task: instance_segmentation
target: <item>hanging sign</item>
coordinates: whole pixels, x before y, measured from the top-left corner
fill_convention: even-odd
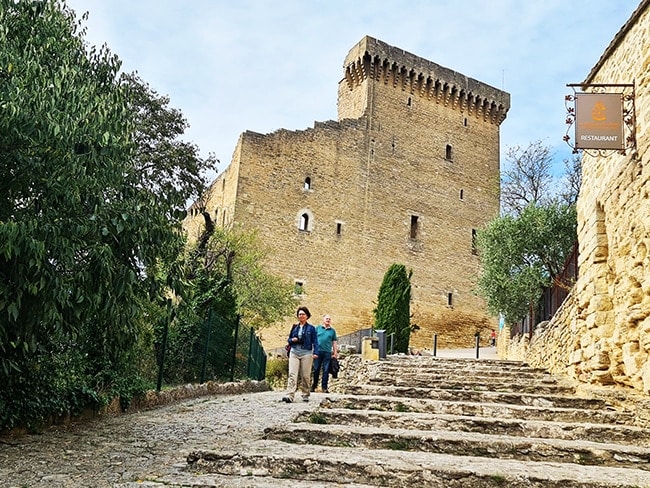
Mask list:
[[[575,149],[606,149],[621,150],[625,148],[624,132],[623,93],[578,93],[575,100]]]

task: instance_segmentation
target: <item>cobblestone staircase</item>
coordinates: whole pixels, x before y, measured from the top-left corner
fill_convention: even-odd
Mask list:
[[[273,486],[306,487],[346,486],[351,487],[537,487],[541,488],[650,487],[650,430],[640,427],[634,415],[598,398],[580,398],[572,386],[559,382],[544,371],[517,362],[406,356],[365,362],[353,355],[344,362],[341,376],[331,387],[332,394],[312,396],[321,399],[317,409],[298,413],[294,423],[269,427],[263,438],[250,443],[243,452],[192,452],[188,458],[188,468],[204,480],[195,486],[269,487]]]

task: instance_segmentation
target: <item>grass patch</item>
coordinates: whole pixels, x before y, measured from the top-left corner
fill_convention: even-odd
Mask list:
[[[399,402],[396,404],[395,405],[394,410],[397,412],[408,412],[412,409],[403,403]]]
[[[400,439],[394,439],[396,440],[391,440],[385,443],[385,447],[390,450],[407,451],[414,450],[414,441],[410,440]]]
[[[327,419],[325,415],[319,412],[311,412],[308,418],[308,422],[314,424],[326,424],[328,423]]]

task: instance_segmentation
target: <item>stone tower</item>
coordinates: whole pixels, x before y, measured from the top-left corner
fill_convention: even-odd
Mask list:
[[[473,245],[476,231],[499,213],[499,129],[510,106],[510,94],[370,37],[364,37],[347,55],[338,91],[338,121],[316,122],[313,128],[297,131],[279,130],[266,135],[247,131],[240,136],[230,165],[211,185],[207,207],[217,224],[256,228],[274,251],[270,265],[273,272],[294,282],[302,303],[312,310],[314,324],[327,312],[340,336],[372,325],[376,299],[383,275],[392,263],[400,263],[413,270],[411,320],[421,328],[410,337],[413,348],[431,347],[433,334],[437,333],[440,347],[471,346],[475,332],[493,327],[493,320],[487,316],[484,302],[471,292],[479,263]],[[291,318],[284,324],[278,324],[277,332],[262,331],[266,349],[283,345]],[[192,238],[197,236],[203,219],[191,212],[185,224]]]

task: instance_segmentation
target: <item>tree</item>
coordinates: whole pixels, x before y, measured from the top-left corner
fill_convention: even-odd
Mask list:
[[[391,265],[385,274],[378,293],[377,306],[374,311],[375,319],[374,330],[385,330],[387,335],[394,334],[395,340],[395,348],[397,352],[407,353],[411,330],[410,321],[411,278],[412,271],[407,272],[405,266],[397,263]]]
[[[481,263],[481,269],[477,284],[477,292],[486,299],[489,311],[494,315],[504,314],[506,321],[511,323],[519,320],[526,314],[531,303],[537,303],[544,288],[552,284],[552,280],[561,270],[575,242],[577,225],[575,207],[570,205],[555,205],[542,206],[529,203],[518,216],[507,215],[495,219],[484,229],[478,232],[477,241]]]
[[[189,247],[186,257],[186,268],[188,272],[188,292],[179,309],[179,316],[171,328],[169,349],[171,354],[165,365],[167,378],[179,381],[193,381],[197,379],[200,364],[207,351],[209,364],[206,369],[208,377],[226,378],[230,371],[224,371],[224,364],[230,365],[231,361],[223,355],[232,355],[234,329],[238,316],[244,324],[258,329],[282,319],[293,312],[296,302],[291,284],[269,273],[264,267],[264,260],[268,252],[256,232],[210,226],[196,243]]]
[[[218,161],[212,153],[206,158],[200,158],[199,147],[180,139],[189,125],[180,110],[170,107],[170,97],[160,95],[136,74],[124,74],[121,78],[129,91],[129,106],[133,115],[136,129],[134,136],[134,146],[136,167],[134,174],[138,177],[137,189],[150,191],[155,195],[168,220],[172,222],[178,222],[184,218],[187,201],[190,195],[195,197],[203,193],[207,185],[206,172],[215,169]]]
[[[160,122],[152,120],[166,102],[146,90],[138,80],[119,77],[120,60],[105,47],[98,49],[84,45],[84,30],[63,1],[16,2],[0,0],[0,135],[0,386],[0,411],[11,411],[22,407],[2,402],[30,395],[53,398],[56,408],[64,408],[65,402],[55,398],[52,390],[62,384],[71,396],[76,391],[107,391],[132,373],[138,345],[145,334],[147,305],[164,294],[167,286],[152,269],[182,252],[184,241],[180,228],[183,204],[198,190],[202,163],[193,152],[172,142],[183,129],[178,114]],[[40,380],[45,369],[57,376]],[[48,413],[34,410],[34,416]]]
[[[501,183],[501,202],[502,214],[519,215],[527,205],[532,203],[543,206],[558,204],[574,204],[577,199],[581,182],[581,175],[580,158],[576,156],[571,160],[563,160],[565,173],[559,177],[553,176],[552,171],[554,157],[550,147],[545,145],[540,141],[533,141],[525,148],[518,146],[508,148],[506,152],[506,169],[502,172]]]
[[[552,180],[550,172],[553,160],[553,156],[549,147],[544,145],[541,141],[534,141],[526,149],[519,146],[508,148],[506,152],[506,161],[510,164],[502,174],[501,197],[502,210],[506,214],[518,214],[522,212],[524,207],[530,203],[544,204],[550,196],[550,187]]]
[[[580,155],[575,155],[570,159],[565,159],[563,162],[565,170],[563,185],[560,192],[560,202],[564,203],[568,205],[576,204],[582,182],[581,165],[581,159]]]
[[[1,85],[3,117],[0,121],[0,243],[0,271],[2,275],[0,311],[0,343],[5,374],[19,356],[36,352],[40,343],[53,334],[75,335],[88,322],[106,322],[106,331],[117,344],[132,337],[132,305],[121,306],[131,295],[139,280],[136,264],[137,251],[126,242],[132,222],[128,206],[130,187],[122,185],[125,162],[130,161],[131,125],[128,116],[127,93],[115,79],[120,62],[105,49],[86,54],[71,14],[58,8],[54,2],[4,2],[0,15],[0,65],[3,69]]]

